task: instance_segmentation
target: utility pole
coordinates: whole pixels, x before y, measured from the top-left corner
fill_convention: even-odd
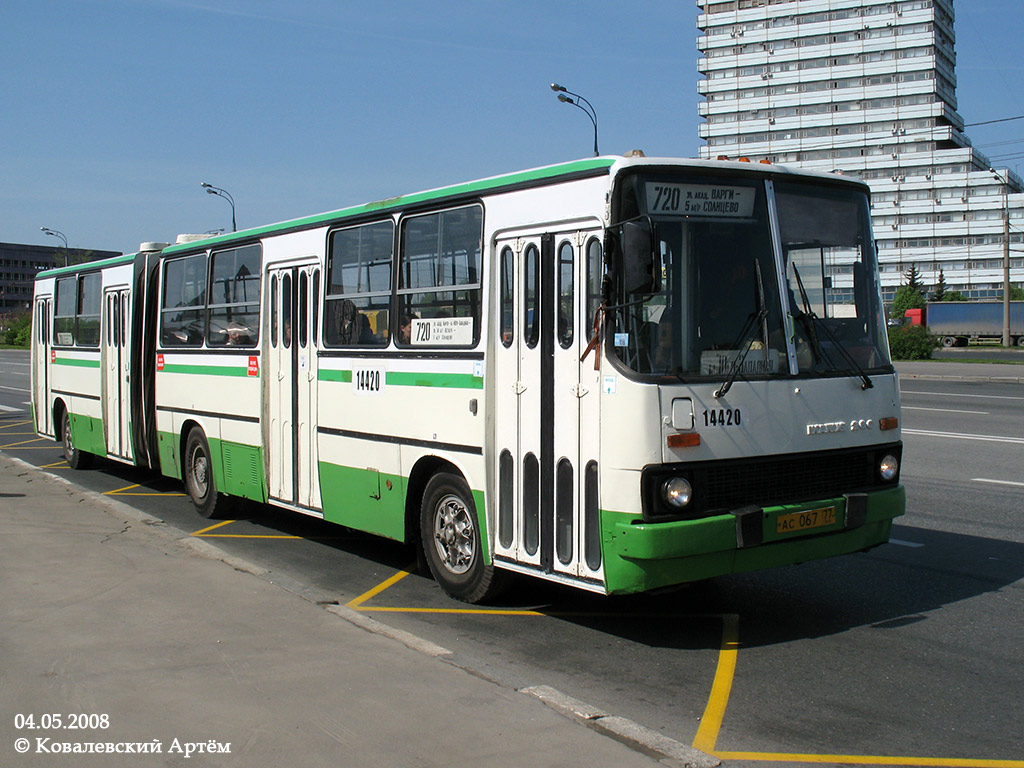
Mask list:
[[[1011,346],[1010,323],[1010,241],[1009,192],[1009,179],[1001,176],[994,168],[988,169],[1003,186],[1004,209],[1003,214],[1003,317],[1002,346],[1007,347]]]

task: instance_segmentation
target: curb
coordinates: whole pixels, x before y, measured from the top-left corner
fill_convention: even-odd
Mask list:
[[[590,728],[672,768],[715,768],[721,765],[720,760],[628,719],[610,714],[546,685],[514,689],[519,693],[535,698],[568,719]],[[308,602],[307,598],[269,578],[270,571],[247,560],[233,555],[213,544],[197,539],[157,518],[116,499],[83,488],[68,479],[41,469],[9,454],[3,456],[26,470],[58,483],[111,513],[147,527],[155,533],[191,550],[198,556],[221,561],[235,569],[266,580]],[[414,634],[390,626],[343,605],[317,604],[332,614],[368,632],[386,637],[401,643],[411,650],[451,665],[503,687],[509,687],[456,661],[452,651]]]

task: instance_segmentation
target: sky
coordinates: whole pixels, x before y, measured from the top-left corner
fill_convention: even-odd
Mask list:
[[[600,151],[610,155],[641,148],[649,156],[696,157],[698,150],[696,4],[690,0],[255,0],[6,0],[0,8],[0,242],[61,246],[39,227],[61,230],[72,247],[133,252],[141,241],[173,241],[177,234],[231,228],[231,208],[226,200],[204,193],[201,181],[228,190],[234,198],[239,230],[397,195],[588,156],[593,151],[593,126],[582,110],[559,102],[548,86],[555,81],[590,100],[598,116]],[[1024,115],[1024,61],[1018,51],[1024,32],[1024,0],[956,0],[958,107],[967,124]],[[970,139],[1000,167],[1024,168],[1024,119],[967,128]]]

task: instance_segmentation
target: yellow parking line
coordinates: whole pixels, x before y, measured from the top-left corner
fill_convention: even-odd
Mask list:
[[[387,589],[410,574],[410,570],[405,570],[397,573],[366,592],[347,603],[346,606],[352,608],[356,608],[366,601]]]
[[[208,527],[192,533],[191,536],[201,536],[211,531],[227,525],[236,521],[232,520],[224,520]]]
[[[62,459],[62,460],[51,464],[43,465],[38,466],[40,469],[63,468],[70,468],[66,460]]]
[[[186,496],[181,492],[150,492],[130,493],[126,492],[134,488],[140,488],[142,484],[136,484],[105,492],[104,495],[137,496]]]
[[[719,658],[711,691],[702,719],[693,743],[694,748],[713,754],[727,706],[735,673],[739,645],[738,630],[739,616],[735,614],[727,614],[722,617],[723,625],[721,647],[719,653]]]
[[[16,427],[24,426],[25,425],[33,423],[29,420],[30,421],[14,422],[0,426],[0,430],[4,430],[9,428]]]
[[[45,440],[50,443],[50,445],[44,446],[35,446],[38,448],[44,447],[45,448],[57,448],[49,438],[40,438],[38,437],[33,439],[0,446],[0,448],[6,449],[15,448],[19,448],[29,443],[38,442]]]
[[[227,538],[250,539],[276,539],[299,540],[307,537],[292,535],[271,535],[249,534],[193,534],[191,535],[207,538]]]
[[[505,609],[438,608],[392,607],[360,607],[352,601],[349,606],[364,612],[392,612],[396,613],[449,614],[493,615],[510,616],[555,616],[560,615],[567,616],[571,614],[549,614],[537,611],[527,610]]]
[[[721,759],[790,763],[823,763],[853,765],[918,766],[929,768],[1024,768],[1024,761],[959,758],[934,758],[903,756],[831,755],[715,751],[713,755]]]

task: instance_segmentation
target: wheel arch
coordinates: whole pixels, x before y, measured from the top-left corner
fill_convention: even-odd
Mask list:
[[[454,475],[466,480],[465,473],[456,465],[447,459],[434,455],[426,455],[417,460],[409,474],[406,487],[405,506],[405,533],[406,543],[417,544],[420,538],[420,514],[425,490],[432,477],[440,473],[446,473]]]

